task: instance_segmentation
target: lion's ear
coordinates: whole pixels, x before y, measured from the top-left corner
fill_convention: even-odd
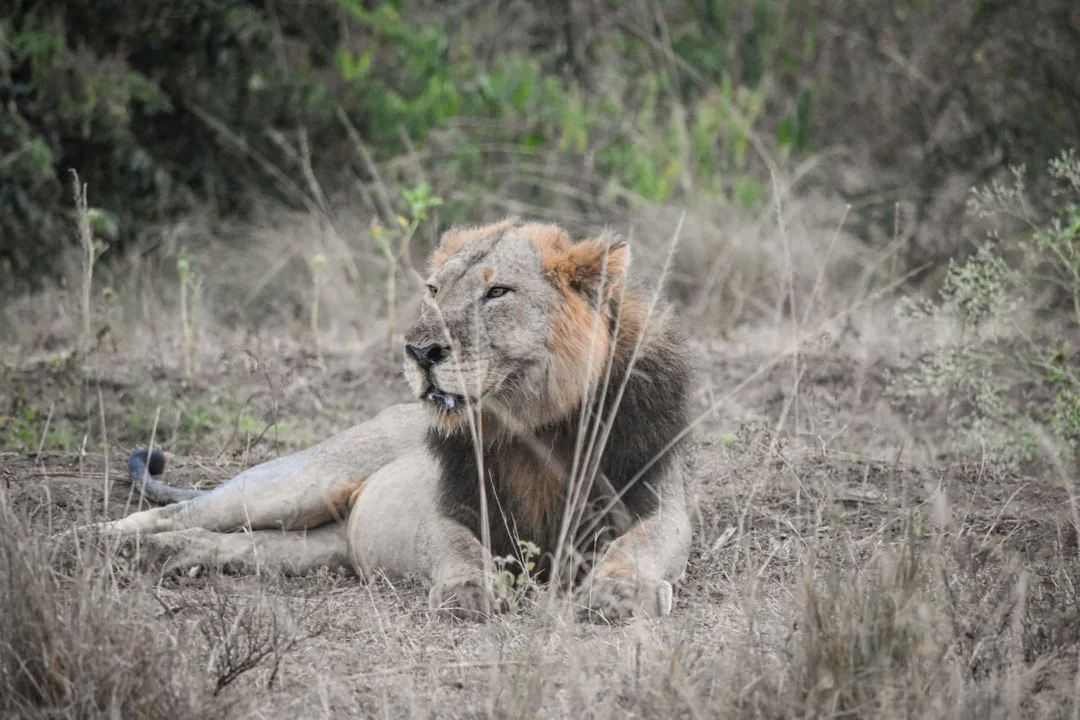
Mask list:
[[[622,236],[612,233],[606,233],[598,237],[582,241],[572,246],[569,252],[568,272],[570,285],[576,290],[588,294],[603,291],[604,299],[610,298],[621,285],[626,275],[631,258],[629,243]]]

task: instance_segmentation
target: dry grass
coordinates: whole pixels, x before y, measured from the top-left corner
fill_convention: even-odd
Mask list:
[[[175,635],[163,632],[147,608],[154,595],[143,580],[125,575],[106,559],[78,554],[30,529],[9,505],[7,493],[0,493],[0,632],[0,711],[7,717],[187,717],[192,710],[195,695],[185,682],[186,657]]]
[[[131,570],[114,556],[79,554],[51,536],[100,511],[103,484],[109,483],[102,443],[114,459],[150,437],[129,418],[163,408],[160,436],[178,442],[169,417],[229,396],[257,420],[283,424],[282,436],[230,419],[194,429],[171,477],[180,484],[213,483],[289,447],[314,441],[406,396],[396,367],[387,360],[379,253],[364,221],[337,214],[333,238],[317,218],[289,217],[253,230],[238,229],[230,249],[211,242],[199,227],[173,228],[155,252],[118,259],[94,273],[96,318],[103,340],[84,365],[57,363],[81,334],[78,306],[59,285],[3,304],[4,358],[9,364],[0,406],[10,424],[30,407],[57,408],[49,424],[87,442],[63,449],[50,437],[36,456],[45,415],[28,423],[32,445],[3,455],[0,509],[0,710],[19,716],[175,715],[523,717],[1066,717],[1077,713],[1077,529],[1070,506],[1077,488],[1069,472],[1049,464],[1023,469],[988,456],[940,459],[940,426],[911,424],[888,402],[886,374],[919,350],[925,329],[892,321],[893,247],[869,256],[844,231],[845,209],[789,199],[762,221],[689,213],[674,270],[674,288],[696,328],[692,485],[696,534],[690,569],[670,618],[611,627],[578,623],[525,602],[519,611],[481,625],[455,625],[430,616],[418,585],[325,576],[296,578],[155,575]],[[185,384],[174,259],[185,248],[205,280],[193,377]],[[660,208],[632,217],[636,263],[646,275],[661,261],[674,220]],[[317,283],[321,305],[313,328],[311,257],[327,257]],[[109,516],[131,511],[126,486],[110,492]],[[414,311],[409,287],[399,297],[403,317]],[[352,252],[358,277],[334,257]]]

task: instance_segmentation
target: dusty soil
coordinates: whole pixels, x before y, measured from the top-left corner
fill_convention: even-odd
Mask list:
[[[156,604],[141,593],[140,608],[191,660],[187,678],[205,712],[272,717],[378,716],[619,716],[767,714],[808,671],[799,633],[805,631],[807,583],[835,593],[829,573],[859,573],[861,564],[910,535],[938,543],[933,553],[958,596],[948,603],[974,615],[954,620],[960,626],[1007,613],[1022,568],[1027,597],[1020,664],[1044,658],[1061,664],[1040,677],[1046,693],[1026,688],[1022,705],[1029,710],[1064,709],[1054,688],[1068,686],[1069,650],[1079,634],[1075,603],[1077,528],[1069,483],[1051,471],[974,457],[941,462],[933,449],[938,428],[915,428],[892,409],[885,395],[887,369],[898,359],[867,352],[859,337],[842,335],[806,346],[795,361],[780,355],[787,338],[782,330],[766,329],[693,343],[698,366],[694,410],[703,417],[693,432],[692,483],[696,529],[691,565],[671,618],[611,627],[574,622],[529,606],[484,625],[454,625],[427,614],[424,589],[414,584],[323,575],[303,578],[144,574]],[[89,518],[121,516],[135,508],[124,472],[130,449],[146,444],[154,416],[159,443],[173,452],[168,477],[175,485],[207,487],[228,479],[242,469],[360,422],[389,403],[406,400],[402,381],[380,347],[363,354],[327,353],[325,371],[311,355],[297,350],[251,356],[239,349],[200,365],[196,377],[185,381],[177,366],[116,351],[86,374],[52,358],[8,369],[0,399],[5,445],[18,445],[17,425],[33,407],[29,448],[0,454],[0,478],[12,508],[42,536],[56,535]],[[220,593],[236,598],[267,594],[283,607],[301,640],[283,654],[272,686],[267,662],[213,695],[212,645],[197,629]],[[1004,667],[990,665],[963,682],[980,684]],[[79,450],[89,427],[89,448],[100,448],[104,425],[109,453]]]

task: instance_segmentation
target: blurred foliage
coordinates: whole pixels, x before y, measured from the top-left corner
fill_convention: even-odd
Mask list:
[[[356,175],[369,182],[373,166],[352,152],[359,136],[376,164],[425,150],[439,132],[440,166],[456,186],[442,211],[448,219],[465,217],[484,191],[512,192],[536,206],[548,200],[528,169],[557,162],[579,171],[585,202],[706,201],[757,210],[767,200],[769,172],[764,156],[783,160],[839,145],[894,171],[921,207],[931,205],[937,189],[955,172],[991,172],[1011,162],[1045,162],[1050,148],[1080,144],[1080,14],[1072,0],[970,0],[948,3],[937,0],[677,0],[662,5],[619,0],[508,0],[451,7],[399,0],[210,0],[123,2],[115,0],[12,0],[0,12],[0,265],[24,274],[48,271],[72,240],[69,168],[88,184],[96,234],[121,246],[139,238],[153,225],[194,209],[219,215],[244,213],[258,197],[306,207],[323,207],[315,195],[351,187]],[[510,169],[527,182],[510,183],[488,167],[495,148],[514,159]]]
[[[1080,450],[1080,367],[1076,355],[1076,338],[1080,336],[1080,158],[1070,149],[1048,161],[1044,186],[1053,209],[1047,216],[1035,213],[1031,179],[1021,165],[1012,168],[1009,182],[998,180],[973,190],[967,208],[972,215],[992,221],[994,229],[973,255],[961,261],[950,260],[938,303],[926,301],[907,304],[905,311],[921,321],[931,316],[952,321],[957,327],[952,336],[918,358],[908,371],[893,379],[890,388],[893,397],[917,414],[929,411],[942,413],[958,447],[993,448],[1004,457],[1030,461],[1041,443],[1058,442],[1071,453]],[[1018,330],[1023,342],[1003,342],[1001,329]],[[1032,327],[1032,317],[1044,320],[1042,327]]]

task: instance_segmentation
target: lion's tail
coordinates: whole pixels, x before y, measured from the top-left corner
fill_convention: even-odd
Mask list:
[[[164,454],[159,451],[137,450],[131,457],[128,464],[131,481],[137,490],[148,499],[159,504],[170,504],[193,498],[202,495],[206,491],[195,489],[176,488],[161,482],[158,478],[163,474],[166,462]]]

